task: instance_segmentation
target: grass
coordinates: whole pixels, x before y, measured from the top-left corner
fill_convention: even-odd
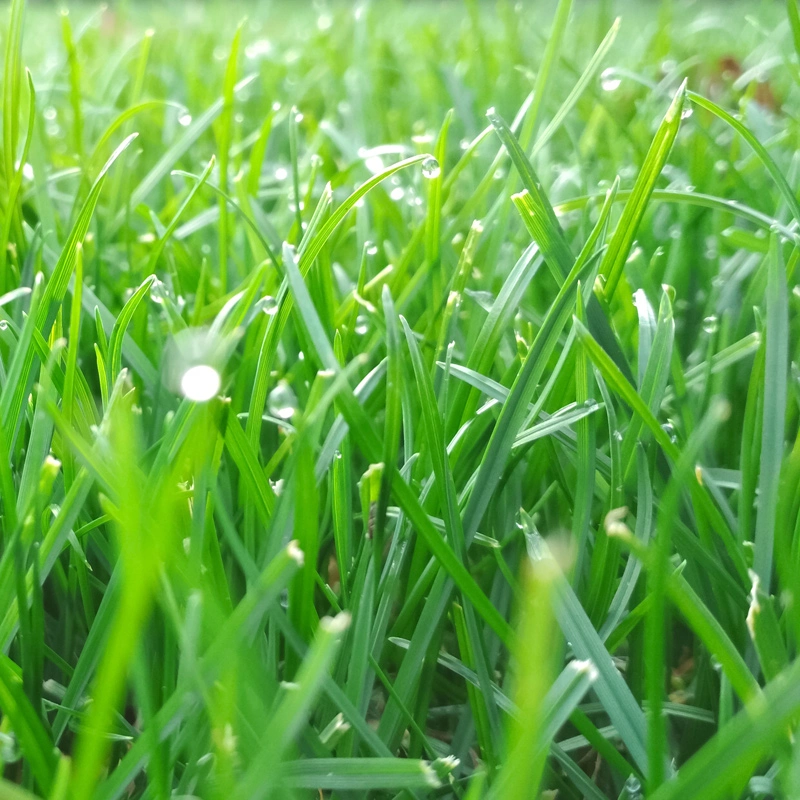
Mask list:
[[[0,800],[339,798],[788,798],[800,795],[800,614],[800,395],[797,378],[798,342],[800,14],[796,1],[719,4],[538,3],[252,4],[74,6],[69,14],[15,0],[4,8],[0,221]]]

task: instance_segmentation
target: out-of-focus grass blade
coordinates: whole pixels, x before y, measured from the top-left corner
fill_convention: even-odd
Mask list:
[[[342,637],[349,624],[349,614],[343,613],[334,618],[323,618],[320,622],[314,641],[299,670],[293,687],[285,689],[278,705],[266,726],[259,748],[259,756],[252,761],[238,782],[232,796],[232,800],[254,800],[276,795],[274,777],[284,753],[291,745],[304,723],[321,688]]]
[[[109,387],[113,386],[122,367],[122,343],[128,326],[140,304],[149,291],[155,279],[154,274],[148,277],[126,302],[115,323],[109,342]]]
[[[144,201],[159,182],[168,174],[175,164],[204,133],[208,129],[223,110],[225,101],[221,96],[199,117],[190,124],[179,139],[169,148],[165,152],[156,164],[132,191],[127,203],[128,207],[135,208]],[[126,212],[123,208],[110,224],[106,235],[114,235],[125,222]],[[237,94],[255,80],[256,75],[249,75],[237,83],[234,90]]]
[[[553,613],[553,601],[559,573],[554,561],[535,561],[531,564],[524,595],[524,602],[515,651],[517,670],[515,678],[514,700],[520,716],[510,718],[507,739],[507,757],[502,770],[488,795],[491,798],[508,798],[519,800],[537,795],[544,770],[550,739],[543,736],[546,727],[544,711],[545,699],[556,672],[555,656],[558,651],[556,622]]]
[[[625,744],[633,760],[644,774],[647,770],[646,724],[644,715],[617,669],[568,582],[559,572],[554,582],[554,595],[555,615],[567,640],[571,642],[573,652],[581,659],[591,660],[599,673],[595,691]],[[545,542],[529,521],[526,542],[529,557],[536,562],[552,563],[554,569],[558,569]]]
[[[688,91],[687,96],[693,103],[711,112],[725,122],[743,138],[754,151],[773,179],[788,205],[794,219],[800,223],[800,205],[784,174],[764,146],[746,126],[714,102],[692,91]]]
[[[0,655],[0,706],[18,740],[26,759],[39,786],[44,793],[49,792],[54,776],[57,762],[56,753],[52,740],[41,719],[24,693],[22,686],[22,680],[17,667],[6,655]]]
[[[345,791],[436,789],[442,785],[435,769],[427,762],[413,759],[387,758],[330,758],[287,762],[280,769],[280,784],[290,789],[307,789]]]

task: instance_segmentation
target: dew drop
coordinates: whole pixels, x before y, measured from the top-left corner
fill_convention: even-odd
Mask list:
[[[366,254],[369,256],[373,256],[377,255],[378,251],[378,247],[373,243],[369,242],[366,247]]]
[[[643,797],[641,781],[634,775],[630,775],[626,781],[624,786],[627,797],[631,800],[639,800]]]
[[[608,68],[601,73],[601,87],[603,91],[612,92],[616,91],[621,84],[621,80],[617,75],[616,71],[612,68]]]
[[[624,439],[623,433],[619,430],[614,430],[613,435],[614,439],[619,442],[623,441],[623,437]]]
[[[218,370],[208,365],[201,364],[189,368],[183,375],[181,379],[181,392],[186,398],[195,402],[206,402],[216,396],[221,386],[221,380]]]
[[[422,161],[422,173],[424,178],[429,179],[435,179],[440,176],[441,170],[440,165],[436,158],[431,156]]]
[[[279,181],[284,181],[288,176],[288,170],[282,167],[280,167],[275,170],[275,179]]]
[[[716,333],[719,328],[719,321],[717,315],[710,315],[705,317],[703,321],[703,330],[708,334],[712,335]]]
[[[179,124],[184,127],[188,127],[192,121],[192,115],[187,112],[180,115],[178,119]]]
[[[155,279],[151,285],[150,294],[151,299],[155,304],[162,305],[164,304],[166,295],[166,288],[164,283],[158,279]]]
[[[672,444],[677,444],[677,436],[676,431],[672,423],[669,421],[661,426],[663,431],[667,434]]]
[[[268,316],[274,316],[278,310],[278,301],[273,297],[268,295],[261,299],[261,311]]]
[[[298,405],[296,396],[290,386],[282,381],[269,393],[267,406],[270,414],[282,420],[290,420],[298,410]]]
[[[681,115],[681,119],[685,120],[691,117],[693,113],[693,110],[691,106],[686,106],[688,107],[683,108]]]
[[[395,201],[399,201],[403,199],[405,192],[404,188],[400,187],[396,187],[391,190],[390,195],[391,200]]]
[[[358,315],[355,326],[354,331],[357,335],[362,336],[366,334],[368,330],[368,322],[366,317],[362,315]]]

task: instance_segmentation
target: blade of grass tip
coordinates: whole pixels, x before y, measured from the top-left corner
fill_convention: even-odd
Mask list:
[[[333,618],[322,618],[313,643],[302,663],[293,688],[285,690],[265,729],[266,733],[259,744],[259,757],[255,757],[240,779],[230,800],[257,800],[276,795],[278,787],[271,777],[275,774],[284,755],[300,731],[320,691],[339,644],[350,622],[350,615],[344,612]]]
[[[560,285],[572,267],[574,259],[562,228],[544,191],[540,181],[522,147],[505,122],[493,109],[488,109],[486,115],[509,154],[521,178],[526,194],[514,195],[524,202],[530,213],[522,215],[534,240],[538,245],[557,284]]]
[[[520,713],[509,719],[507,737],[507,757],[501,772],[488,795],[492,799],[522,800],[537,795],[547,759],[549,740],[543,737],[545,723],[543,711],[547,694],[556,676],[556,658],[560,649],[556,621],[553,615],[553,599],[558,572],[554,561],[530,562],[525,582],[523,605],[515,649],[514,702]]]
[[[789,310],[785,268],[780,237],[774,234],[767,265],[766,312],[766,339],[763,412],[760,467],[755,532],[754,568],[765,592],[769,593],[772,581],[773,558],[780,474],[783,459],[789,354]]]
[[[194,199],[197,193],[206,182],[214,167],[216,158],[212,155],[206,168],[192,187],[155,245],[152,250],[150,255],[148,271],[155,274],[159,258],[167,242],[176,230],[179,221],[186,209]],[[225,289],[221,288],[221,293],[225,294]]]
[[[141,302],[149,292],[152,285],[156,278],[155,275],[149,275],[141,285],[131,296],[123,307],[114,325],[109,342],[109,370],[108,374],[109,390],[115,384],[122,367],[122,343],[128,326]]]
[[[244,21],[238,26],[232,42],[230,52],[225,71],[223,91],[223,105],[217,132],[217,142],[219,153],[219,185],[222,195],[219,200],[219,268],[220,290],[223,295],[227,292],[228,274],[229,221],[226,201],[223,196],[228,193],[228,177],[229,155],[232,137],[233,111],[240,42]]]
[[[800,223],[800,203],[785,177],[784,173],[771,156],[765,147],[746,126],[714,102],[692,91],[688,91],[687,96],[693,103],[707,110],[725,122],[742,137],[753,150],[765,167],[774,181],[786,202],[795,220]]]
[[[670,152],[680,126],[682,109],[686,87],[685,81],[677,91],[651,144],[606,252],[599,272],[606,278],[604,293],[606,298],[612,298],[622,275],[625,264],[648,202]]]

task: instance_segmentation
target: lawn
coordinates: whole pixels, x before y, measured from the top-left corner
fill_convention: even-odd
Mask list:
[[[800,319],[800,6],[797,1],[672,2],[251,2],[74,4],[67,15],[50,3],[15,1],[1,7],[0,314],[0,800],[284,800],[615,798],[669,800],[800,797]]]

